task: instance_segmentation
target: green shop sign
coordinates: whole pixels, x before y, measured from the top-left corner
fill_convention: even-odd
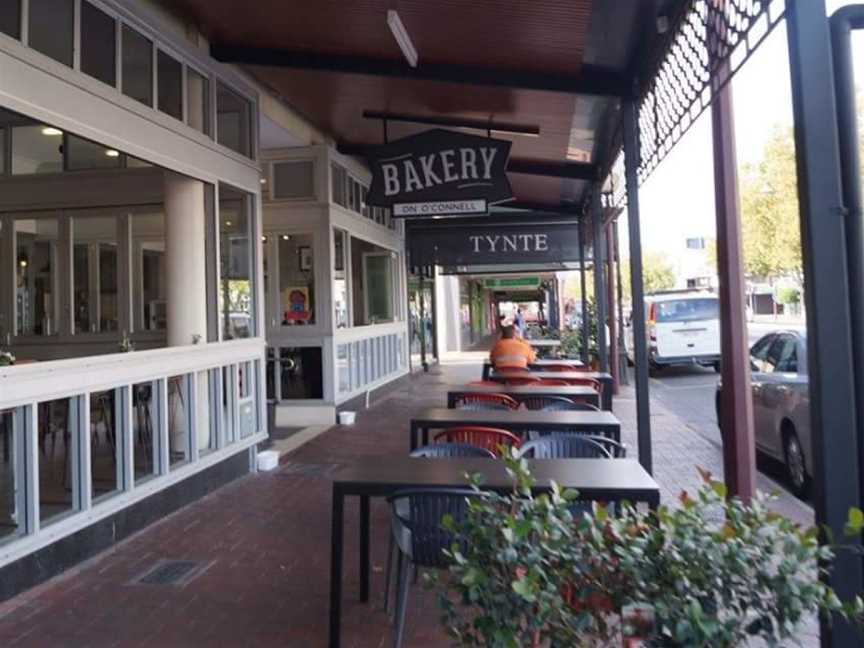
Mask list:
[[[519,278],[487,278],[484,282],[484,287],[488,289],[526,288],[539,288],[541,283],[540,277],[521,277]]]

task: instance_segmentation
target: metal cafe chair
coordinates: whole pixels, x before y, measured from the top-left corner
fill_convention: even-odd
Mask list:
[[[448,514],[457,524],[464,518],[468,508],[467,498],[482,496],[471,489],[445,488],[401,490],[387,499],[391,506],[392,536],[399,550],[397,561],[397,584],[394,647],[401,648],[405,625],[408,597],[410,568],[446,569],[449,564],[442,550],[450,548],[454,541],[453,535],[441,526],[441,519]]]
[[[570,384],[567,380],[561,379],[550,379],[541,379],[535,382],[531,383],[532,386],[570,386]]]
[[[572,436],[590,440],[604,447],[608,454],[613,458],[626,458],[627,454],[627,446],[623,443],[600,434],[576,432],[544,431],[539,431],[537,434],[538,438],[544,438],[552,436],[561,437]],[[523,444],[523,447],[528,444]]]
[[[535,385],[541,383],[541,379],[535,376],[527,375],[521,376],[517,376],[506,376],[504,379],[505,384],[509,386],[516,386]]]
[[[521,443],[520,438],[511,432],[502,429],[480,426],[462,426],[450,428],[438,433],[434,438],[435,443],[442,439],[448,443],[462,443],[489,450],[497,456],[501,447],[519,447]]]
[[[466,444],[456,443],[440,443],[418,448],[410,453],[410,457],[425,458],[442,458],[467,457],[496,459],[495,455],[489,450]],[[385,611],[389,611],[389,596],[391,585],[392,563],[394,547],[394,534],[391,533],[387,553],[387,562],[385,572],[385,586],[384,605]],[[409,513],[406,500],[401,500],[394,505],[398,517],[407,517]],[[398,519],[393,519],[394,529],[398,523]]]
[[[509,395],[493,393],[488,394],[484,393],[468,394],[463,395],[457,400],[456,409],[475,411],[492,410],[501,410],[505,411],[518,409],[519,403]]]
[[[587,372],[591,369],[582,365],[568,364],[563,362],[559,364],[551,364],[543,365],[542,370],[550,372]]]
[[[542,459],[585,458],[594,458],[607,459],[612,458],[608,450],[601,444],[587,435],[575,434],[550,434],[537,439],[523,443],[519,449],[519,457]]]
[[[539,411],[598,411],[597,407],[588,403],[578,402],[566,397],[560,396],[553,396],[540,395],[536,396],[528,396],[522,400],[525,409]]]

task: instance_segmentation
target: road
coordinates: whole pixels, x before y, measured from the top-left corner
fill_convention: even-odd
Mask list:
[[[717,447],[718,452],[722,451],[720,432],[717,423],[714,398],[719,375],[712,370],[699,367],[675,367],[662,370],[650,379],[650,391],[652,399],[656,399],[667,409],[682,419],[691,430],[712,442]],[[796,325],[779,324],[772,322],[750,322],[748,326],[748,335],[750,346],[766,333],[779,329],[791,329],[802,330],[804,326]],[[785,479],[782,466],[764,457],[759,457],[759,469],[784,485]]]

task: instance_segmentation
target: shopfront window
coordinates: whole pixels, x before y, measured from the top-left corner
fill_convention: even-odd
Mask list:
[[[165,251],[164,213],[136,214],[132,220],[133,282],[133,306],[136,329],[153,331],[166,329],[166,289],[167,277]]]
[[[186,87],[187,99],[187,121],[188,125],[198,131],[208,135],[212,134],[211,123],[210,88],[209,79],[192,69],[187,67]]]
[[[81,5],[81,56],[80,67],[82,72],[111,86],[116,86],[116,23],[114,19],[84,0]]]
[[[387,249],[356,238],[351,238],[352,287],[352,296],[355,327],[359,326],[393,321],[395,317],[395,287],[399,284],[396,278],[398,270],[395,260],[395,254]]]
[[[90,394],[90,446],[91,450],[90,473],[91,496],[93,501],[109,497],[122,489],[122,448],[118,442],[123,437],[117,433],[123,420],[122,409],[124,389],[114,389]]]
[[[122,35],[122,88],[125,95],[151,107],[153,103],[153,73],[152,42],[131,28],[124,25]]]
[[[0,32],[16,39],[20,39],[21,19],[21,0],[6,0],[0,3]]]
[[[50,218],[35,218],[15,220],[16,244],[17,248],[16,269],[17,274],[15,295],[16,329],[19,335],[52,335],[57,333],[57,324],[56,315],[59,310],[56,270],[56,258],[58,246],[58,224],[56,219]]]
[[[281,326],[308,325],[315,324],[314,238],[312,234],[292,234],[278,234],[279,282],[279,296]]]
[[[39,439],[40,449],[38,453],[39,513],[40,521],[43,526],[59,519],[67,514],[80,509],[79,469],[82,397],[73,397],[38,403],[38,427],[36,438]]]
[[[334,292],[333,296],[334,302],[334,315],[336,328],[345,328],[350,327],[348,303],[348,291],[346,269],[347,246],[348,234],[341,230],[334,230]]]
[[[119,326],[118,269],[116,217],[100,217],[98,218],[75,218],[73,222],[73,283],[74,287],[73,298],[75,333],[118,331]]]
[[[182,91],[182,64],[164,52],[159,51],[157,58],[158,102],[158,109],[174,118],[179,120],[183,118]]]
[[[253,219],[251,213],[251,199],[243,193],[220,185],[220,202],[219,207],[221,278],[221,284],[219,296],[223,335],[224,339],[246,338],[254,335],[253,316],[254,311],[253,268]]]
[[[25,407],[17,410],[0,410],[0,442],[3,454],[0,464],[0,544],[9,539],[23,534],[25,530],[25,440],[24,419]]]
[[[29,46],[59,62],[71,67],[73,62],[74,6],[74,0],[29,0]]]
[[[285,400],[302,399],[323,399],[323,375],[322,352],[320,347],[303,347],[299,348],[279,348],[279,361],[280,373],[279,378],[281,399]]]
[[[251,102],[221,83],[217,83],[217,133],[218,143],[244,156],[251,157],[252,152],[251,139],[251,122],[252,106]]]
[[[69,134],[66,139],[66,166],[69,171],[120,167],[122,163],[122,157],[119,151],[89,141]]]

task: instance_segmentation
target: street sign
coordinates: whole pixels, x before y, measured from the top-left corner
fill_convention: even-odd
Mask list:
[[[541,281],[539,277],[518,277],[516,278],[488,278],[484,280],[484,287],[488,289],[521,288],[540,288]]]
[[[418,218],[448,215],[485,214],[489,205],[513,198],[506,171],[511,142],[441,129],[434,129],[377,147],[368,156],[373,175],[366,201],[369,205],[391,208],[393,217]]]

